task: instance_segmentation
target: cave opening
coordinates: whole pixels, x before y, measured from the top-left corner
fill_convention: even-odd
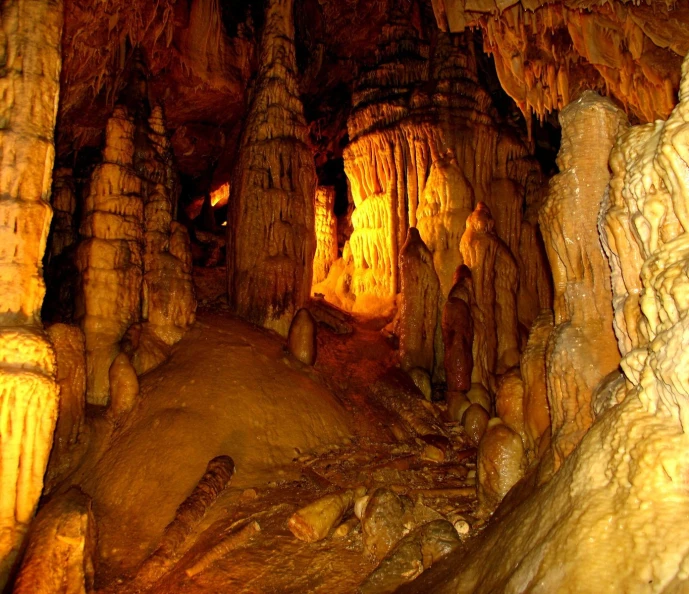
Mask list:
[[[545,592],[685,592],[689,546],[681,519],[687,516],[689,300],[689,110],[689,2],[648,2],[381,0],[100,0],[1,0],[0,150],[0,591],[21,594],[88,594],[252,592],[354,594]]]

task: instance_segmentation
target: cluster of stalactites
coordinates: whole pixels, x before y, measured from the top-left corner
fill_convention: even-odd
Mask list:
[[[643,120],[652,121],[659,117],[667,117],[674,104],[674,91],[677,87],[680,58],[689,48],[689,40],[680,17],[674,17],[675,3],[597,3],[593,9],[584,10],[577,0],[567,0],[557,3],[546,3],[539,0],[526,0],[504,4],[476,0],[459,5],[445,0],[433,0],[438,25],[444,30],[460,32],[470,25],[483,28],[485,49],[493,55],[502,86],[527,116],[533,113],[543,116],[549,112],[562,109],[584,89],[605,91],[618,98]]]

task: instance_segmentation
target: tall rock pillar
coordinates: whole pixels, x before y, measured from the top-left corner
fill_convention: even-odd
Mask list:
[[[228,227],[228,285],[231,302],[238,315],[286,336],[293,316],[309,297],[312,278],[312,267],[315,248],[314,201],[317,181],[312,153],[307,144],[308,132],[299,95],[294,39],[293,0],[269,0],[261,44],[260,66],[243,132],[232,186]]]
[[[57,414],[58,390],[55,378],[55,359],[51,345],[42,329],[40,312],[45,290],[42,272],[42,264],[52,213],[49,201],[54,155],[53,139],[59,89],[63,8],[61,0],[0,0],[0,57],[3,67],[0,73],[0,591],[4,588],[34,512],[41,492]]]
[[[540,212],[540,222],[554,281],[554,304],[555,326],[546,351],[547,384],[552,424],[552,440],[556,466],[574,449],[593,422],[591,403],[592,393],[601,380],[619,365],[620,355],[614,334],[610,267],[604,256],[598,232],[599,214],[610,178],[608,163],[610,152],[617,136],[627,123],[624,114],[609,101],[592,92],[587,92],[561,111],[562,143],[558,157],[559,174],[551,180],[548,196]]]

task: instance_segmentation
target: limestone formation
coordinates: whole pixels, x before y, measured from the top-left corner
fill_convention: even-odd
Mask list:
[[[119,104],[108,121],[102,161],[93,171],[87,191],[80,229],[82,240],[77,249],[76,262],[81,276],[75,316],[80,322],[86,338],[88,379],[87,400],[93,404],[107,405],[110,397],[108,371],[121,349],[121,342],[133,324],[143,323],[144,331],[169,346],[177,342],[194,321],[196,304],[191,275],[191,250],[186,227],[172,220],[176,206],[178,186],[170,145],[166,135],[165,120],[160,106],[155,106],[148,118]],[[147,353],[131,353],[138,373],[146,372],[151,366],[136,365],[136,360],[150,358]],[[134,76],[131,93],[146,102]]]
[[[516,368],[510,370],[501,377],[498,383],[495,399],[495,408],[496,416],[500,418],[502,422],[520,436],[525,447],[527,443],[527,437],[525,423],[524,405],[525,399],[525,389],[520,370]]]
[[[402,367],[406,370],[420,368],[432,372],[434,364],[435,335],[438,322],[439,281],[433,265],[432,256],[415,228],[410,228],[407,239],[400,253],[400,267],[401,289],[400,296],[398,330]]]
[[[362,515],[362,530],[364,546],[367,553],[378,561],[382,560],[405,534],[409,531],[409,527],[413,522],[413,506],[407,498],[398,496],[389,489],[379,488],[372,492]]]
[[[552,440],[556,467],[569,454],[592,424],[591,395],[597,384],[619,364],[619,354],[613,330],[613,313],[611,303],[610,267],[604,257],[597,231],[598,216],[610,177],[607,163],[616,135],[624,129],[626,118],[610,101],[592,93],[586,93],[560,113],[563,133],[558,161],[561,172],[551,180],[550,190],[541,212],[541,223],[554,281],[555,293],[554,305],[555,327],[549,339],[546,359],[548,394],[552,425]]]
[[[55,359],[51,346],[40,325],[40,312],[45,290],[42,265],[52,212],[49,202],[54,153],[53,141],[61,65],[61,40],[63,20],[63,2],[38,0],[30,3],[4,0],[0,4],[2,25],[1,48],[3,66],[0,72],[0,111],[2,115],[0,127],[0,490],[0,589],[4,589],[40,497],[57,415],[58,389],[55,379]]]
[[[72,168],[57,168],[54,173],[51,195],[51,201],[53,209],[53,218],[50,245],[50,258],[58,257],[66,248],[75,243],[77,236],[75,216],[77,201]]]
[[[83,329],[86,341],[87,365],[87,400],[94,404],[106,405],[109,400],[108,371],[119,351],[119,343],[130,325],[139,321],[141,314],[141,289],[143,277],[143,233],[144,207],[142,196],[142,181],[134,172],[135,134],[136,128],[133,118],[124,106],[117,106],[107,125],[103,162],[93,171],[84,206],[80,234],[83,238],[78,247],[76,259],[81,278],[75,314]]]
[[[493,400],[489,391],[480,383],[472,383],[471,387],[465,395],[472,404],[480,404],[489,415],[493,412]]]
[[[306,365],[314,365],[316,360],[317,352],[317,327],[316,322],[309,310],[305,308],[301,308],[295,315],[290,326],[288,336],[288,349],[293,356]]]
[[[119,353],[109,368],[110,400],[109,413],[116,416],[130,411],[133,407],[139,394],[139,384],[137,374],[128,357],[125,353]]]
[[[521,374],[524,386],[524,399],[523,404],[524,426],[527,437],[525,446],[529,452],[538,452],[542,441],[550,429],[550,412],[547,393],[546,356],[546,349],[548,340],[553,328],[553,319],[552,312],[545,310],[536,319],[531,329],[528,341],[521,358]]]
[[[18,594],[86,594],[93,591],[94,579],[94,563],[96,540],[96,524],[91,508],[91,500],[75,486],[65,493],[56,496],[41,508],[31,528],[28,539],[28,544],[13,591]]]
[[[462,417],[462,421],[464,429],[471,442],[474,446],[478,446],[482,439],[486,431],[490,418],[484,407],[477,403],[471,403],[466,409]]]
[[[344,515],[352,509],[357,495],[354,489],[327,495],[299,510],[292,515],[288,522],[289,529],[296,538],[306,542],[316,542],[322,540],[331,534],[341,521]],[[361,496],[365,495],[365,490],[357,494]]]
[[[479,513],[485,516],[493,512],[508,492],[524,475],[526,468],[526,459],[523,444],[519,435],[498,419],[492,419],[479,445],[477,461],[477,491],[479,503]]]
[[[465,264],[471,271],[475,303],[473,314],[474,328],[474,345],[473,352],[474,364],[472,380],[488,387],[494,387],[496,373],[501,373],[519,361],[516,295],[518,283],[518,268],[508,248],[494,232],[494,221],[488,207],[480,202],[466,222],[467,229],[462,237],[460,247]]]
[[[60,390],[58,415],[50,458],[45,480],[45,491],[51,490],[69,469],[72,462],[70,452],[77,444],[84,428],[85,416],[86,367],[84,337],[80,327],[63,324],[54,324],[48,328],[47,333],[55,351],[56,357],[57,382]]]
[[[465,266],[460,266],[455,275],[456,280],[450,292],[442,314],[442,331],[444,347],[444,363],[447,388],[449,392],[466,391],[470,390],[473,365],[473,355],[472,351],[474,338],[472,313],[471,306],[473,298],[473,289],[470,270]]]
[[[307,144],[308,133],[299,96],[294,36],[293,1],[271,0],[267,5],[259,61],[260,65],[241,139],[238,160],[232,182],[228,226],[228,283],[230,299],[235,310],[240,316],[286,336],[292,319],[299,308],[304,305],[310,294],[313,258],[316,247],[314,224],[314,202],[316,191],[316,178],[312,152]]]
[[[315,205],[315,224],[316,246],[313,267],[313,280],[311,284],[315,285],[326,279],[333,262],[337,259],[338,255],[337,220],[334,213],[335,195],[335,188],[320,186],[316,190]]]

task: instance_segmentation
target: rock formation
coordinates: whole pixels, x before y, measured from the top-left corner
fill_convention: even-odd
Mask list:
[[[554,303],[555,327],[549,339],[546,361],[548,380],[548,397],[551,415],[553,448],[556,466],[569,454],[592,424],[591,396],[598,383],[619,365],[619,354],[613,330],[613,314],[611,304],[610,268],[603,254],[598,233],[598,216],[610,178],[607,162],[616,136],[625,126],[626,119],[611,102],[593,93],[586,93],[560,113],[563,135],[558,161],[561,172],[552,179],[548,196],[541,210],[541,223],[554,281],[555,293]]]
[[[77,200],[73,172],[71,168],[59,168],[54,171],[54,175],[51,196],[51,201],[53,209],[53,218],[50,245],[50,258],[58,257],[64,250],[75,242],[77,238],[75,215]]]
[[[494,221],[490,211],[484,203],[479,203],[466,222],[467,229],[462,237],[460,247],[465,264],[471,271],[475,303],[474,316],[474,363],[473,380],[489,388],[494,388],[496,373],[500,373],[515,364],[519,357],[516,296],[518,280],[518,270],[513,257],[504,243],[494,232]]]
[[[316,247],[313,266],[313,286],[326,279],[332,263],[338,258],[337,220],[334,214],[335,194],[335,187],[317,187],[315,202],[315,219]]]
[[[139,97],[135,111],[122,104],[117,106],[107,124],[105,145],[101,163],[93,170],[86,194],[80,229],[82,239],[77,248],[76,261],[80,274],[80,285],[75,315],[85,333],[87,356],[87,398],[90,403],[105,405],[109,402],[109,369],[122,347],[120,343],[134,325],[144,323],[142,332],[152,335],[136,344],[134,351],[151,342],[161,342],[160,350],[177,342],[193,322],[196,305],[192,284],[190,246],[186,228],[172,220],[178,193],[176,174],[161,108],[156,105],[148,118],[141,111],[146,107],[145,83],[136,84],[145,77],[143,72],[136,72],[126,98]],[[149,370],[161,357],[140,352],[131,354],[138,374]],[[140,363],[152,358],[154,363]]]
[[[251,103],[243,131],[232,184],[228,225],[228,283],[230,299],[235,310],[240,316],[286,336],[292,319],[297,310],[304,305],[310,294],[313,258],[316,247],[314,224],[314,201],[316,193],[316,178],[312,152],[307,145],[308,133],[299,96],[294,39],[293,1],[271,0],[267,7],[261,44],[260,67],[252,94]]]
[[[474,334],[471,304],[473,300],[473,289],[470,270],[465,266],[460,266],[455,275],[456,281],[450,292],[442,314],[442,332],[444,347],[444,362],[447,387],[449,392],[461,391],[465,392],[470,389],[473,366],[473,355],[472,351]]]
[[[435,338],[438,322],[439,282],[433,264],[432,255],[426,247],[417,229],[410,227],[407,239],[400,253],[400,271],[401,287],[399,309],[398,332],[400,344],[400,357],[403,369],[409,371],[415,368],[421,368],[430,373],[434,366]]]
[[[295,315],[290,326],[288,336],[288,348],[294,357],[306,365],[314,365],[317,357],[317,326],[314,318],[307,308],[302,308]]]
[[[0,4],[3,34],[0,43],[3,65],[0,75],[0,110],[3,115],[0,136],[0,362],[0,589],[4,589],[40,497],[57,415],[58,389],[55,379],[55,357],[51,346],[41,327],[40,312],[45,290],[42,273],[42,264],[52,213],[49,202],[54,153],[53,141],[61,66],[62,2],[38,0],[30,3],[4,0]]]

